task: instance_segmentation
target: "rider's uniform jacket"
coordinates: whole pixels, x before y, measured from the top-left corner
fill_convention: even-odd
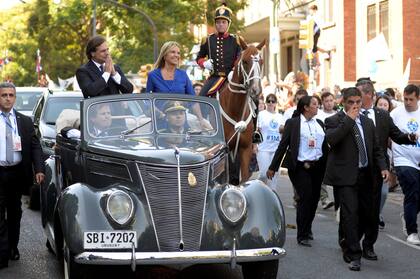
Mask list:
[[[202,41],[198,55],[196,60],[199,65],[204,69],[203,63],[208,59],[213,59],[213,70],[210,76],[218,76],[223,77],[227,76],[232,69],[237,58],[240,58],[241,48],[238,35],[230,34],[227,32],[223,34],[211,34],[206,38]]]

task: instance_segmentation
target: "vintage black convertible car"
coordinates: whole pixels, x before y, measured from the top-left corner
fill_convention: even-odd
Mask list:
[[[251,180],[239,186],[228,185],[228,150],[226,145],[217,101],[207,98],[182,95],[152,94],[133,94],[92,98],[81,101],[81,131],[67,129],[57,136],[55,152],[46,162],[47,178],[41,189],[42,223],[48,240],[47,245],[64,263],[65,278],[82,278],[83,269],[91,265],[130,265],[134,271],[137,265],[162,265],[180,269],[196,264],[219,263],[242,266],[244,278],[276,278],[279,259],[286,254],[283,247],[285,240],[285,222],[282,204],[277,194],[259,180]]]

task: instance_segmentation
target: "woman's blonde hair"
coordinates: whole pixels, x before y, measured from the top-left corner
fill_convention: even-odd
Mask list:
[[[164,43],[160,50],[160,52],[156,62],[155,61],[154,67],[155,69],[164,67],[165,62],[164,57],[167,55],[171,48],[175,46],[181,49],[180,44],[174,41],[169,41],[165,43]]]

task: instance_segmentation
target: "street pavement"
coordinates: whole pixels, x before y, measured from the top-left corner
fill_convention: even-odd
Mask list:
[[[284,206],[286,218],[286,223],[290,225],[287,231],[285,248],[287,252],[287,256],[280,260],[278,278],[286,279],[307,278],[368,278],[418,278],[420,274],[420,246],[406,245],[399,215],[402,210],[402,193],[391,193],[384,209],[385,229],[381,231],[375,249],[379,257],[379,261],[369,261],[362,259],[362,270],[358,272],[349,271],[341,256],[341,252],[337,243],[337,225],[333,209],[324,210],[319,206],[313,226],[314,239],[312,248],[298,246],[296,242],[295,213],[292,197],[293,191],[287,176],[281,176],[277,190]],[[24,205],[20,246],[21,260],[14,262],[9,262],[9,268],[0,270],[0,279],[59,279],[63,278],[62,269],[58,262],[45,246],[46,239],[42,230],[39,212],[30,210]],[[87,278],[181,278],[185,279],[194,278],[218,278],[241,279],[240,267],[232,271],[227,265],[207,265],[191,267],[182,272],[166,269],[140,269],[134,275],[130,272],[128,267],[109,268],[101,267],[94,267],[88,274]],[[147,270],[147,276],[143,275]],[[329,190],[332,198],[331,188]]]

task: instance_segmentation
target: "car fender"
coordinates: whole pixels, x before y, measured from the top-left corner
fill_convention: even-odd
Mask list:
[[[285,240],[285,235],[286,231],[285,224],[285,218],[282,203],[277,193],[260,180],[252,180],[245,183],[242,189],[247,201],[247,210],[245,220],[241,228],[240,233],[238,249],[245,249],[260,248],[269,246],[278,247],[283,247]]]
[[[64,240],[72,253],[81,253],[84,249],[84,232],[93,231],[101,231],[132,230],[137,231],[137,251],[158,251],[157,243],[149,213],[145,204],[137,195],[129,191],[121,185],[113,185],[104,189],[95,188],[83,183],[76,183],[66,188],[63,192],[60,198],[58,209]],[[133,201],[134,205],[134,216],[133,221],[126,225],[122,226],[114,223],[105,211],[106,196],[113,190],[122,190],[129,194]]]
[[[219,205],[221,195],[228,187],[218,187],[211,189],[208,193],[206,208],[206,212],[204,220],[201,246],[201,250],[231,250],[235,239],[236,249],[249,249],[271,247],[283,247],[285,240],[285,222],[284,213],[281,201],[276,193],[270,189],[267,185],[258,180],[253,180],[245,183],[240,187],[232,186],[243,193],[247,201],[247,205],[246,212],[243,218],[235,224],[229,223],[224,216]]]

